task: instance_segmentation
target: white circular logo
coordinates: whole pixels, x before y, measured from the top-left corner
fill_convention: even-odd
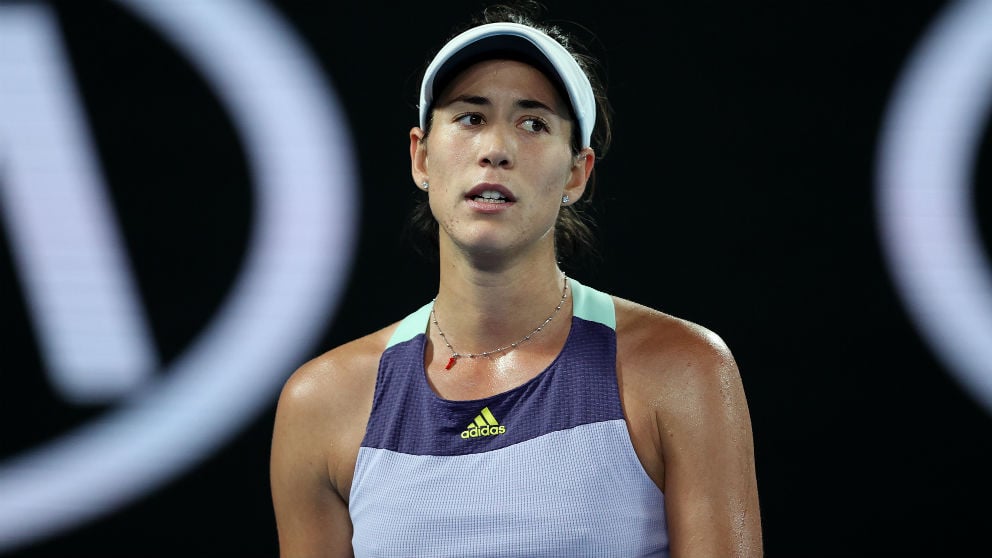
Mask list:
[[[974,0],[952,3],[923,37],[895,88],[882,131],[877,170],[877,207],[881,238],[895,282],[917,326],[942,361],[973,396],[992,412],[992,273],[975,218],[970,187],[976,157],[992,101],[992,1]]]
[[[133,0],[120,2],[168,38],[198,69],[228,110],[245,145],[258,203],[244,264],[221,307],[203,331],[169,367],[107,414],[43,446],[0,463],[0,550],[27,543],[112,510],[142,495],[207,456],[274,401],[284,380],[323,331],[347,280],[356,233],[358,203],[354,162],[347,122],[314,61],[275,12],[254,1],[177,2]],[[2,9],[44,9],[41,5],[14,5]]]

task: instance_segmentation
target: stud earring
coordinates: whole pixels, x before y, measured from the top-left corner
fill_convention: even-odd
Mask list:
[[[422,187],[425,191],[429,189],[429,182],[427,181],[423,181],[422,183]]]
[[[567,204],[570,200],[569,196],[567,195],[563,195],[562,198],[562,205],[563,205]]]

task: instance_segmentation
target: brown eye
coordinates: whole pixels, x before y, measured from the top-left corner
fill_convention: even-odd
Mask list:
[[[468,126],[476,126],[480,125],[484,122],[483,118],[480,114],[474,113],[471,113],[462,115],[456,118],[456,122]]]
[[[529,118],[524,121],[522,125],[525,130],[532,132],[537,132],[548,131],[549,128],[546,122],[540,119],[536,118]]]

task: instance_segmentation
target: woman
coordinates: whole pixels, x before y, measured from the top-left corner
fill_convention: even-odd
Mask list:
[[[593,138],[603,138],[605,103],[587,69],[555,38],[512,10],[493,9],[478,24],[446,43],[426,71],[422,83],[419,125],[409,132],[413,182],[425,192],[437,234],[440,273],[437,297],[406,319],[316,357],[291,375],[280,398],[274,431],[271,479],[282,556],[760,556],[760,522],[748,409],[736,365],[722,339],[700,326],[600,292],[564,276],[557,263],[569,244],[586,233],[571,207],[585,195],[596,160]]]

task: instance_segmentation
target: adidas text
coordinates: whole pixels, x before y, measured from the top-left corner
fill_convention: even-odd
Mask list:
[[[505,433],[506,427],[502,425],[496,426],[487,426],[489,425],[480,427],[474,425],[461,433],[461,437],[465,439],[489,436],[493,436]]]

